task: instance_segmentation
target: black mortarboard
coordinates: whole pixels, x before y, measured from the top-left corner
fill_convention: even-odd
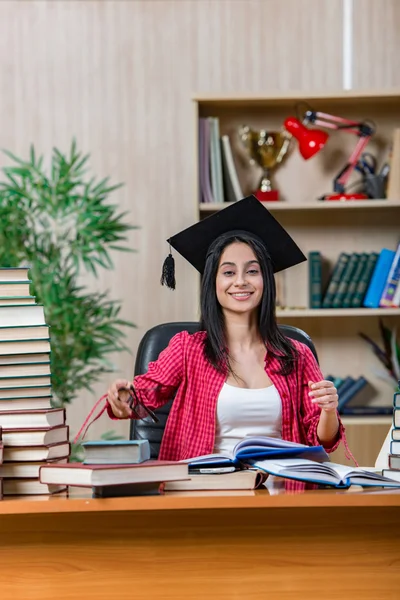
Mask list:
[[[187,260],[202,274],[204,270],[208,249],[214,240],[223,233],[245,231],[255,235],[263,241],[271,258],[274,272],[279,272],[306,260],[305,256],[290,236],[266,208],[253,196],[249,196],[191,226],[168,239],[169,244]],[[174,260],[170,253],[164,264],[161,282],[171,288],[175,289]]]

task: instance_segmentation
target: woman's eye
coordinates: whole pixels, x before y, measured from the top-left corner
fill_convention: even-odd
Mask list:
[[[226,276],[231,276],[235,273],[232,271],[224,271],[223,275]]]
[[[258,274],[260,272],[256,269],[252,269],[248,271],[249,274],[254,275]]]

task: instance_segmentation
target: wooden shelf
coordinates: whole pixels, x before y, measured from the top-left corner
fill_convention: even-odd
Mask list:
[[[263,202],[262,204],[271,212],[317,211],[346,210],[383,210],[400,209],[400,200],[375,199],[371,200],[335,201],[316,201],[292,203],[286,202]],[[201,203],[199,207],[201,213],[214,213],[233,204],[234,203]]]
[[[383,317],[396,317],[400,316],[400,307],[398,308],[391,308],[371,309],[367,308],[329,309],[311,309],[307,308],[289,309],[277,309],[277,318],[321,318],[360,317],[374,317],[378,316]]]

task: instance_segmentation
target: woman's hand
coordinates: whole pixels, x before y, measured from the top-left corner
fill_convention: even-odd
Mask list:
[[[309,394],[312,403],[317,404],[317,406],[327,413],[336,411],[338,406],[338,398],[337,389],[331,381],[325,380],[317,382],[309,381],[308,384],[310,390]]]
[[[118,418],[122,419],[131,417],[132,413],[128,403],[130,399],[130,395],[127,389],[131,383],[127,380],[115,380],[111,385],[108,390],[107,395],[107,399],[111,407],[113,414]]]

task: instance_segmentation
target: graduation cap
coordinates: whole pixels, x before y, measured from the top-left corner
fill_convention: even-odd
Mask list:
[[[249,196],[189,227],[168,239],[169,244],[187,260],[203,275],[209,247],[220,235],[230,232],[239,234],[244,231],[252,234],[260,239],[266,247],[271,259],[274,273],[278,272],[307,260],[305,256],[291,237],[259,200],[253,196]],[[174,259],[171,252],[164,262],[161,283],[175,290],[175,280]]]

